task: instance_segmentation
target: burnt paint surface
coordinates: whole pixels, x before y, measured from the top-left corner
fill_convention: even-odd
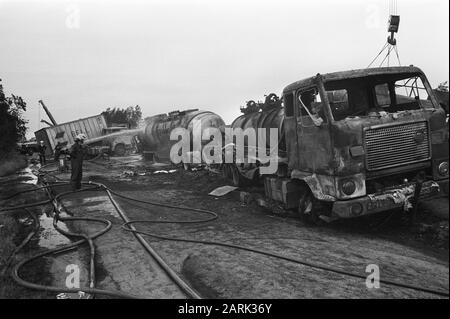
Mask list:
[[[268,111],[258,112],[251,113],[242,115],[233,121],[234,122],[230,126],[234,129],[240,128],[244,131],[250,128],[255,130],[257,136],[256,140],[258,140],[258,129],[265,129],[266,133],[266,147],[270,149],[270,129],[275,127],[278,131],[278,142],[281,148],[284,137],[284,131],[283,127],[284,123],[284,108],[275,108]]]
[[[170,140],[171,131],[177,128],[183,128],[189,130],[192,136],[193,125],[194,121],[200,121],[202,130],[209,128],[216,128],[223,130],[225,124],[222,118],[218,115],[209,111],[194,110],[190,111],[186,111],[172,116],[164,114],[156,116],[146,119],[146,125],[144,129],[140,131],[139,136],[144,143],[144,149],[151,151],[155,151],[161,161],[170,161],[170,152],[171,148],[177,141]]]
[[[394,125],[411,122],[428,121],[429,123],[431,137],[436,132],[443,132],[445,120],[442,109],[431,109],[425,110],[421,110],[407,111],[390,114],[380,117],[362,117],[348,118],[342,121],[336,122],[331,126],[331,133],[334,137],[335,164],[335,174],[339,176],[345,176],[364,172],[364,155],[359,157],[353,158],[350,153],[350,148],[357,146],[363,146],[363,129],[375,125],[391,124]],[[436,152],[446,153],[448,158],[448,138],[443,137],[440,143],[432,138],[432,156],[434,157]]]
[[[316,177],[317,181],[324,178],[327,183],[333,180],[335,184],[334,191],[326,191],[325,193],[342,199],[344,195],[335,193],[340,188],[338,184],[347,176],[351,176],[357,179],[358,184],[364,185],[366,171],[365,162],[364,129],[377,125],[400,125],[406,123],[428,121],[432,161],[436,163],[436,159],[448,160],[448,126],[445,111],[436,103],[435,98],[431,95],[431,105],[427,105],[418,110],[410,110],[373,116],[348,117],[340,121],[334,121],[328,112],[328,121],[319,127],[313,125],[305,127],[300,116],[300,107],[296,101],[294,108],[294,116],[285,118],[285,132],[290,171],[298,175],[310,174]],[[324,78],[341,79],[365,74],[365,71],[344,72],[323,76],[319,75],[304,81],[298,81],[284,89],[284,96],[296,94],[314,87],[321,89],[320,85]],[[411,70],[421,76],[427,89],[429,89],[429,83],[418,68],[401,68],[401,72],[408,74]],[[393,170],[401,171],[417,169],[417,165],[411,164]],[[367,71],[383,77],[384,69]],[[365,195],[365,187],[357,187],[358,196]],[[322,93],[322,101],[328,105],[327,99]],[[395,73],[394,68],[390,68],[388,73]],[[351,149],[359,151],[352,153]],[[375,173],[382,175],[383,171]]]
[[[337,122],[331,120],[320,127],[303,127],[301,121],[289,121],[289,125],[285,125],[286,143],[288,145],[289,161],[290,168],[306,172],[312,172],[320,174],[339,176],[348,176],[365,172],[364,154],[352,157],[350,150],[353,147],[364,147],[363,136],[363,129],[376,125],[390,124],[395,125],[410,122],[428,121],[430,130],[432,153],[432,158],[448,159],[448,128],[445,111],[436,103],[432,103],[437,107],[425,108],[417,110],[402,111],[394,113],[388,113],[384,116],[349,117]],[[343,80],[349,78],[364,76],[381,76],[391,74],[419,74],[422,78],[426,87],[429,88],[429,83],[420,69],[415,67],[403,67],[399,68],[380,68],[340,72],[313,77],[308,79],[296,82],[285,88],[284,94],[290,94],[309,89],[314,86],[320,87],[319,82],[326,80]],[[298,114],[300,108],[297,104],[295,109]],[[291,139],[298,139],[297,146]],[[327,103],[326,96],[323,102]],[[436,100],[432,95],[431,100]]]

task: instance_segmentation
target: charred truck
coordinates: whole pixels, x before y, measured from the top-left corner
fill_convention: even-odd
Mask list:
[[[282,202],[287,209],[294,209],[317,220],[333,220],[339,218],[351,218],[403,207],[407,210],[416,199],[448,194],[449,154],[445,111],[441,108],[425,75],[418,67],[373,68],[318,75],[288,85],[283,91],[282,102],[266,109],[250,107],[242,116],[234,121],[231,127],[275,127],[279,129],[278,158],[278,170],[276,174],[263,176],[258,173],[258,164],[225,164],[223,169],[226,176],[232,178],[236,186],[243,180],[254,180],[260,177],[264,182],[266,197]]]

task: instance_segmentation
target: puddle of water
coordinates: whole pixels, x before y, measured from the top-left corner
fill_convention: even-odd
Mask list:
[[[95,212],[102,211],[100,212],[110,213],[113,217],[120,218],[116,211],[110,202],[108,196],[97,196],[93,197],[72,199],[64,199],[64,205],[69,211],[73,208],[82,207],[84,213]],[[51,249],[66,244],[70,243],[70,240],[66,237],[58,232],[53,226],[53,217],[48,217],[45,213],[40,216],[40,222],[41,228],[40,228],[38,245],[41,247]],[[59,220],[58,225],[63,230],[69,231],[67,225]]]
[[[0,178],[0,182],[3,186],[17,184],[29,184],[36,185],[38,181],[38,177],[37,176],[33,174],[33,171],[31,167],[28,167],[14,174]]]
[[[71,199],[64,199],[64,204],[70,211],[70,207],[83,207],[83,212],[96,212],[100,211],[105,213],[109,213],[112,216],[120,219],[120,215],[119,215],[114,207],[111,203],[108,196],[102,195],[97,196],[83,198]]]
[[[38,244],[41,248],[52,249],[59,246],[70,243],[70,240],[66,237],[58,232],[53,226],[53,218],[49,217],[45,214],[42,214],[39,218],[40,224],[40,228],[38,236],[39,239]],[[58,224],[61,229],[67,230],[66,224],[59,222]]]
[[[20,178],[27,178],[20,182],[27,184],[37,185],[38,179],[38,178],[33,172],[31,168],[32,167],[28,167],[19,172],[19,174],[18,174]]]

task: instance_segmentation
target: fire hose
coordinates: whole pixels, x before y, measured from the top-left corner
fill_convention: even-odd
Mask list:
[[[171,221],[163,220],[136,220],[127,222],[121,227],[125,230],[130,232],[148,236],[162,240],[185,242],[195,243],[200,244],[226,247],[250,252],[275,258],[284,260],[312,268],[352,277],[367,280],[366,276],[339,269],[329,267],[329,266],[317,264],[265,251],[239,245],[231,244],[215,241],[204,241],[185,238],[179,238],[164,236],[158,234],[136,230],[133,224],[142,223],[158,224],[161,223],[184,224],[189,223],[202,223],[211,221],[217,219],[217,215],[213,213],[213,217],[203,219],[203,220],[182,221],[176,220]],[[441,296],[448,297],[450,293],[437,290],[424,288],[418,286],[401,283],[389,280],[380,280],[380,283],[401,288],[409,289],[437,295]],[[175,206],[154,202],[141,200],[123,195],[109,189],[109,192],[124,199],[151,205],[179,209],[186,209],[185,207]],[[204,210],[188,208],[189,210],[204,213],[212,213]],[[107,189],[103,184],[96,184],[104,186]]]
[[[30,289],[40,290],[48,292],[56,292],[77,293],[81,291],[94,295],[99,294],[121,298],[138,298],[140,297],[118,291],[112,291],[95,288],[95,248],[93,240],[109,231],[112,225],[110,221],[103,219],[79,217],[61,217],[55,202],[62,197],[79,191],[73,191],[60,194],[54,198],[47,201],[43,201],[14,207],[7,207],[0,209],[0,212],[12,211],[23,208],[24,206],[31,207],[52,203],[54,211],[53,225],[56,230],[65,236],[80,239],[67,245],[46,251],[21,261],[14,266],[11,274],[13,279],[20,285]],[[26,265],[40,258],[52,255],[56,255],[76,249],[87,241],[90,250],[89,273],[89,287],[77,288],[71,288],[41,285],[26,281],[20,277],[20,269]],[[91,235],[87,235],[79,233],[70,232],[58,227],[58,221],[82,221],[102,223],[106,225],[103,229]],[[48,185],[31,190],[27,190],[14,194],[8,198],[12,198],[20,194],[41,189],[47,189],[52,187],[68,185],[70,183],[59,183],[56,185]],[[32,232],[27,237],[25,241],[12,253],[15,254],[33,237],[36,232]],[[96,189],[98,187],[89,187],[80,191],[88,191]]]
[[[125,222],[121,227],[125,230],[133,233],[139,241],[154,258],[166,272],[169,276],[186,294],[192,298],[199,298],[200,296],[185,283],[178,276],[151,247],[143,238],[142,235],[151,237],[163,240],[185,242],[226,247],[250,252],[295,263],[312,268],[360,279],[366,280],[367,276],[359,274],[293,258],[269,252],[243,246],[216,241],[204,241],[185,238],[180,238],[165,236],[158,234],[137,230],[133,224],[142,223],[153,224],[164,223],[181,224],[204,223],[212,221],[218,218],[217,214],[211,211],[189,207],[171,205],[163,203],[142,200],[126,196],[116,192],[104,185],[99,183],[90,182],[87,184],[97,186],[93,188],[88,188],[85,190],[104,190],[115,208]],[[58,219],[63,221],[62,217],[57,217],[54,221],[55,228],[59,231],[68,236],[80,237],[82,239],[69,245],[42,253],[18,263],[13,270],[13,278],[21,285],[29,288],[57,292],[77,292],[80,290],[93,294],[102,294],[117,297],[131,298],[136,297],[128,294],[92,288],[92,286],[95,281],[95,274],[92,272],[94,256],[94,251],[93,240],[107,232],[111,227],[110,222],[102,219],[84,218],[64,218],[64,220],[83,220],[99,222],[107,225],[104,229],[90,236],[67,232],[57,227],[56,224]],[[73,249],[88,241],[91,251],[91,264],[90,288],[72,289],[59,287],[45,286],[27,282],[19,277],[19,271],[22,266],[36,259],[52,254],[57,254]],[[191,220],[129,220],[125,213],[114,199],[112,195],[128,200],[145,204],[173,209],[186,210],[197,213],[210,215],[210,217],[201,219]],[[380,283],[401,288],[413,290],[445,297],[449,297],[449,293],[444,291],[434,289],[430,289],[408,284],[388,280],[380,279]],[[66,192],[56,196],[55,201],[69,194],[74,192]],[[8,207],[10,211],[14,207]]]

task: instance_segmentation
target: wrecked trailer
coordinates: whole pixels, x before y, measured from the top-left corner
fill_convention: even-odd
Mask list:
[[[273,175],[260,175],[264,182],[267,197],[284,203],[285,208],[295,209],[317,221],[321,219],[329,221],[339,218],[352,218],[397,208],[409,209],[417,185],[422,198],[448,194],[448,132],[446,128],[446,114],[439,104],[424,73],[418,67],[406,67],[373,68],[318,75],[291,84],[283,90],[283,127],[286,152],[279,152],[278,173]],[[244,177],[248,170],[242,165],[234,165]],[[425,181],[417,177],[419,173],[427,177]]]
[[[100,114],[64,123],[43,128],[34,133],[37,141],[44,141],[44,143],[47,147],[46,152],[47,156],[53,155],[55,147],[59,143],[65,147],[70,147],[75,142],[75,138],[77,135],[82,133],[86,135],[89,140],[103,135],[103,130],[107,128],[107,124],[104,116]]]
[[[193,109],[182,111],[174,111],[167,114],[162,114],[146,118],[144,127],[139,132],[138,137],[143,146],[144,153],[151,153],[153,158],[158,161],[167,162],[171,162],[170,154],[172,146],[178,142],[170,139],[171,132],[176,128],[183,128],[188,130],[192,136],[194,123],[199,123],[202,130],[209,128],[216,128],[223,130],[225,124],[222,118],[218,115],[209,111]],[[189,152],[190,159],[200,156],[194,152]],[[185,164],[186,168],[190,164]]]

